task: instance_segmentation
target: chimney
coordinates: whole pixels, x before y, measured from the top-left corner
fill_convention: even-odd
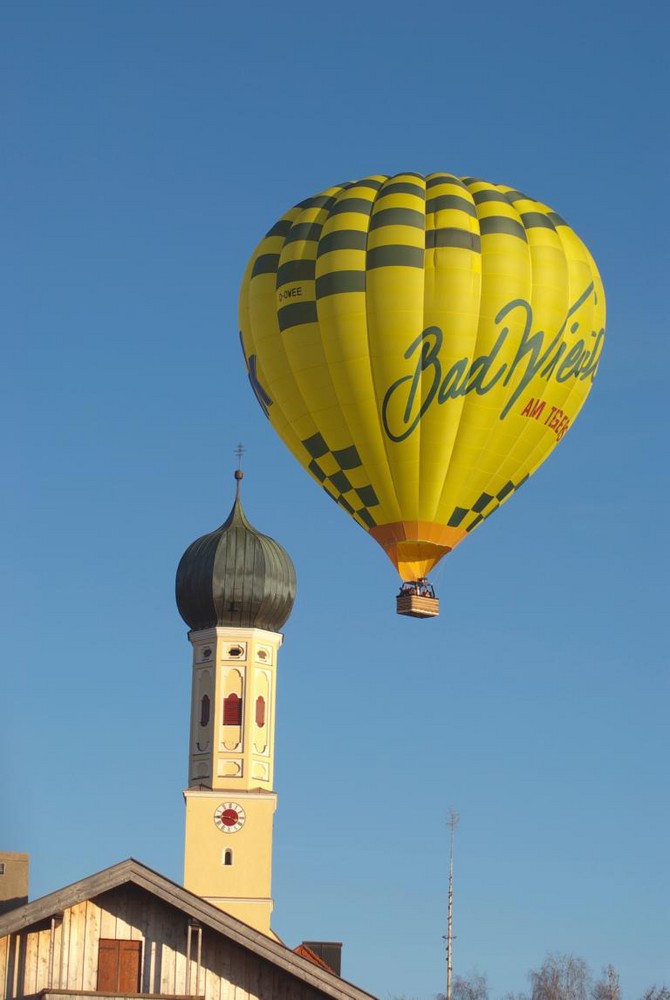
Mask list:
[[[341,974],[341,964],[342,942],[304,941],[303,944],[313,952],[335,972],[339,977]]]
[[[28,903],[29,865],[29,855],[24,853],[8,852],[0,852],[0,915]]]

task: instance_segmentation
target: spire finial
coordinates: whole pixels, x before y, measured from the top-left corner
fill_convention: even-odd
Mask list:
[[[241,480],[243,479],[243,472],[241,468],[242,461],[242,457],[246,450],[240,441],[234,451],[234,452],[238,460],[238,467],[235,471],[234,475],[237,482],[236,487],[236,499],[239,499],[240,495]]]

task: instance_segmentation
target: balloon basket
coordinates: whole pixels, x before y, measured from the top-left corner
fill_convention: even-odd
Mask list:
[[[397,614],[417,618],[424,618],[437,617],[439,613],[439,599],[435,596],[433,587],[424,580],[404,584],[396,598],[396,608]]]

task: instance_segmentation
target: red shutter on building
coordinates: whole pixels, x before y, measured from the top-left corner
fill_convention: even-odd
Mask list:
[[[123,940],[99,939],[98,979],[97,990],[103,992],[139,993],[140,987],[141,942]]]
[[[224,699],[223,712],[223,725],[241,725],[242,717],[242,700],[234,693],[232,693]]]
[[[117,989],[118,969],[118,942],[113,940],[100,939],[99,944],[98,974],[97,989],[102,992],[112,992]]]

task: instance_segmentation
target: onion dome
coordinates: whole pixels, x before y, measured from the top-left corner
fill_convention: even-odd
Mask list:
[[[247,520],[241,504],[240,485],[243,474],[238,468],[235,473],[237,484],[236,498],[229,517],[218,529],[194,541],[181,558],[176,575],[176,599],[179,613],[191,630],[197,631],[217,626],[230,627],[252,627],[278,632],[290,616],[295,597],[296,577],[293,562],[282,546],[272,538],[257,531]]]

